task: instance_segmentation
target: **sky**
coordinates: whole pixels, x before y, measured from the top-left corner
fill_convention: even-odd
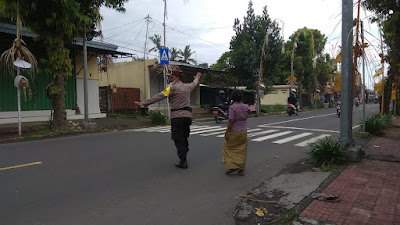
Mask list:
[[[171,48],[184,49],[185,45],[190,45],[191,50],[195,52],[193,58],[199,63],[208,63],[208,65],[215,63],[224,52],[229,51],[229,44],[234,33],[232,28],[236,17],[242,22],[248,8],[249,0],[167,0],[166,37],[166,47]],[[304,27],[320,30],[327,38],[326,52],[335,57],[340,50],[341,40],[341,22],[342,0],[253,0],[253,8],[256,15],[262,15],[263,6],[267,6],[267,10],[271,20],[275,20],[279,27],[283,30],[282,34],[285,41],[297,30]],[[103,16],[102,27],[104,42],[119,45],[118,51],[134,53],[139,57],[143,58],[146,39],[146,32],[148,37],[156,34],[161,35],[163,41],[164,0],[131,0],[125,4],[126,13],[119,13],[110,9],[101,9],[101,15]],[[376,55],[379,48],[379,36],[376,24],[369,24],[367,19],[370,14],[361,9],[360,18],[364,21],[365,37],[374,48],[370,48],[370,61],[374,66],[366,69],[373,73],[373,68],[379,65]],[[150,52],[146,57],[153,58],[158,57],[158,52]],[[146,52],[154,46],[149,39],[147,43]],[[151,19],[148,24],[145,17],[149,15]],[[373,82],[371,77],[368,82]],[[353,16],[356,17],[356,11]]]

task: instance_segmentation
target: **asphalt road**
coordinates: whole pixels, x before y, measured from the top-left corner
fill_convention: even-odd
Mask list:
[[[236,196],[243,194],[266,179],[276,175],[280,171],[291,164],[308,157],[306,142],[324,136],[339,137],[340,120],[335,113],[335,108],[308,112],[302,112],[297,116],[280,115],[248,119],[249,137],[248,157],[245,177],[224,175],[225,169],[221,163],[221,151],[224,137],[218,137],[226,126],[226,121],[219,125],[214,122],[192,124],[192,134],[190,138],[189,170],[175,169],[176,151],[167,128],[159,128],[87,135],[29,142],[0,145],[0,224],[5,225],[78,225],[82,224],[127,225],[137,224],[156,225],[198,225],[229,225],[233,224],[232,213],[239,200]],[[353,126],[358,124],[362,115],[362,107],[354,108]],[[379,111],[378,105],[367,105],[367,115]]]

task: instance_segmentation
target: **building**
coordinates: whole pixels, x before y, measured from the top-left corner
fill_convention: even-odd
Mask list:
[[[26,72],[22,74],[28,78],[30,84],[29,88],[22,90],[21,101],[21,111],[22,122],[45,121],[49,121],[51,117],[51,104],[46,92],[47,85],[51,83],[52,79],[44,70],[39,61],[39,68],[34,77]],[[69,47],[73,63],[73,73],[65,82],[66,92],[65,101],[67,116],[67,120],[84,119],[83,70],[83,57],[82,52],[83,46],[82,41],[76,41]],[[92,41],[87,41],[88,63],[88,70],[89,118],[100,118],[107,115],[100,112],[99,95],[99,84],[100,70],[98,64],[98,57],[105,55],[116,57],[131,55],[129,54],[116,51],[119,46]],[[0,124],[17,123],[17,91],[13,84],[15,74],[10,74],[4,70],[0,70]],[[10,47],[16,36],[16,26],[5,23],[0,23],[0,51],[1,53]],[[45,47],[40,43],[32,40],[37,35],[23,28],[23,38],[28,48],[38,59],[42,56],[45,56]]]

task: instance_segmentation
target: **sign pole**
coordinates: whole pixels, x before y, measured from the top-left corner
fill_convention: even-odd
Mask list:
[[[22,134],[21,123],[21,106],[20,93],[20,89],[21,88],[17,87],[17,96],[18,112],[18,136],[22,137],[21,136]],[[17,69],[17,76],[21,74],[19,74],[20,69],[18,67]]]

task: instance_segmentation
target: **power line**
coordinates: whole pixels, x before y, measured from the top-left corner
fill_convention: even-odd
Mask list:
[[[123,27],[130,24],[134,23],[140,20],[143,20],[143,18],[136,20],[125,24],[120,26],[115,27],[103,30],[103,31],[107,31],[117,29],[121,27]]]
[[[165,26],[175,31],[191,37],[194,38],[198,39],[204,42],[205,42],[218,46],[229,49],[230,48],[219,44],[214,43],[200,38],[192,36],[192,35],[185,33],[170,26],[167,25]],[[153,17],[152,19],[161,24],[163,24],[163,23],[159,21],[154,19]]]
[[[128,29],[124,31],[120,32],[117,34],[113,36],[109,37],[104,37],[106,38],[110,38],[108,39],[115,37],[120,36],[120,35],[125,33],[129,31],[142,22],[143,22],[144,19],[141,19],[139,22]]]

